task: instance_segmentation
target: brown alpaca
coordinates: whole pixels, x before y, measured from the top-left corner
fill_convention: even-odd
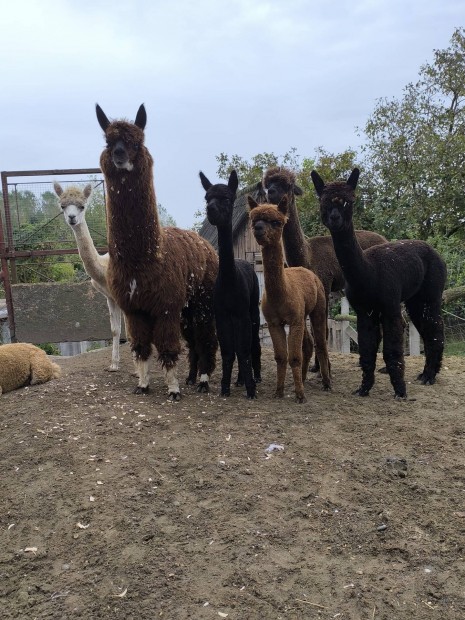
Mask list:
[[[277,384],[275,397],[282,397],[284,393],[284,384],[288,359],[292,370],[295,388],[295,401],[301,403],[305,402],[303,385],[313,349],[311,337],[306,327],[306,317],[310,317],[315,343],[316,354],[320,364],[324,390],[331,389],[330,369],[326,338],[326,304],[323,286],[318,277],[311,271],[302,267],[284,268],[284,259],[282,245],[282,234],[287,220],[288,206],[287,196],[283,197],[278,206],[264,203],[260,205],[250,196],[247,197],[254,236],[261,247],[264,270],[265,290],[262,300],[262,311],[267,321],[277,365]],[[289,325],[289,336],[286,343],[285,325]]]
[[[262,181],[258,185],[262,199],[272,204],[278,204],[284,195],[288,198],[288,220],[283,232],[283,240],[287,265],[294,267],[302,266],[313,271],[320,279],[323,285],[326,299],[327,313],[329,309],[329,297],[331,292],[343,291],[344,285],[344,276],[336,256],[331,236],[324,236],[306,237],[301,227],[294,197],[302,195],[302,190],[296,183],[295,173],[285,167],[275,167],[267,170]],[[374,232],[356,229],[355,233],[360,246],[364,249],[387,241],[384,237]],[[318,359],[315,366],[312,370],[318,370]]]
[[[98,104],[96,110],[98,121],[105,134],[107,145],[100,158],[100,165],[106,180],[109,248],[108,285],[115,300],[126,315],[139,380],[135,393],[147,392],[149,383],[149,358],[154,344],[164,371],[170,399],[180,400],[180,390],[175,367],[181,350],[180,338],[182,333],[188,343],[190,368],[187,384],[194,384],[200,372],[198,391],[208,391],[209,375],[214,371],[217,340],[214,325],[212,296],[218,269],[218,258],[212,246],[194,232],[171,227],[162,228],[159,223],[153,179],[153,159],[144,144],[144,130],[147,118],[144,106],[140,106],[134,123],[125,120],[109,121]]]

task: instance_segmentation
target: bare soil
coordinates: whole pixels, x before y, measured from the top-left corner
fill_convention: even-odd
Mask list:
[[[121,371],[109,374],[109,349],[57,360],[64,370],[62,378],[44,385],[24,388],[0,397],[0,619],[219,619],[298,619],[437,620],[465,618],[465,358],[448,357],[435,386],[421,386],[413,381],[422,368],[422,358],[406,358],[409,401],[396,401],[387,375],[378,374],[370,398],[351,395],[361,379],[356,356],[331,354],[334,389],[326,394],[313,374],[306,384],[307,404],[295,404],[289,372],[285,399],[273,400],[275,370],[272,349],[264,349],[263,379],[257,401],[246,401],[242,388],[234,388],[229,399],[218,397],[220,371],[217,367],[207,396],[187,386],[179,403],[167,402],[161,372],[156,368],[149,395],[133,395],[134,380],[129,349],[124,345]],[[266,448],[274,443],[284,447],[267,454]],[[183,358],[179,376],[188,374]]]

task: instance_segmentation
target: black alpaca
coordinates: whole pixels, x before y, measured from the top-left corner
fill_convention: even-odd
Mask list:
[[[326,185],[317,172],[312,171],[311,176],[320,201],[321,222],[329,229],[333,240],[335,251],[346,281],[346,295],[357,315],[357,325],[361,367],[363,372],[361,385],[355,393],[366,397],[374,383],[376,356],[381,337],[381,325],[383,336],[383,357],[397,398],[406,398],[406,389],[404,375],[403,338],[403,322],[400,302],[404,302],[410,318],[423,339],[426,359],[423,371],[418,377],[422,384],[433,384],[441,367],[444,345],[444,328],[441,313],[441,300],[447,274],[446,265],[437,252],[425,242],[417,240],[408,240],[389,242],[362,250],[355,236],[352,217],[359,171],[356,167],[346,182],[335,182]]]
[[[232,230],[232,217],[238,182],[237,173],[233,170],[230,175],[228,184],[212,184],[202,172],[199,173],[202,185],[206,191],[207,215],[209,222],[218,228],[219,269],[214,291],[214,304],[217,332],[222,360],[221,395],[229,396],[233,364],[236,356],[238,360],[239,374],[236,385],[245,384],[249,400],[256,397],[256,382],[261,380],[261,349],[259,337],[260,316],[259,311],[259,284],[253,265],[244,260],[234,258]]]

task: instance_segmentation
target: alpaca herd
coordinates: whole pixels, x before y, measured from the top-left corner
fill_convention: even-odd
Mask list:
[[[292,171],[280,166],[268,169],[255,189],[259,191],[247,197],[251,231],[263,254],[264,290],[261,301],[259,283],[253,263],[234,257],[233,216],[239,180],[233,169],[227,183],[212,184],[202,172],[198,173],[205,195],[207,220],[218,232],[218,254],[210,243],[193,231],[160,225],[153,179],[153,159],[143,140],[147,117],[144,105],[140,106],[134,122],[109,119],[97,103],[96,116],[107,143],[99,159],[107,190],[108,254],[99,255],[92,240],[84,217],[92,186],[63,188],[57,183],[53,184],[67,225],[72,229],[83,265],[93,285],[107,300],[113,341],[110,371],[119,370],[121,323],[123,317],[138,379],[135,394],[149,392],[150,359],[155,352],[163,370],[169,400],[176,402],[182,398],[177,371],[182,336],[187,344],[189,369],[186,384],[208,393],[219,343],[222,365],[220,396],[230,397],[233,366],[237,358],[238,373],[235,386],[244,386],[247,399],[257,399],[261,377],[260,306],[267,324],[276,360],[276,398],[283,398],[287,365],[292,369],[296,403],[305,403],[304,382],[315,350],[315,371],[319,369],[323,391],[331,391],[332,376],[327,344],[329,293],[343,290],[356,314],[362,381],[355,394],[367,397],[374,384],[376,357],[382,339],[383,358],[397,399],[407,398],[404,370],[402,302],[424,342],[425,365],[417,380],[424,385],[433,385],[441,368],[444,345],[444,328],[441,312],[441,301],[447,275],[446,265],[437,252],[424,241],[410,240],[390,242],[375,232],[354,229],[353,214],[359,171],[356,167],[346,181],[325,182],[315,170],[310,175],[319,200],[321,221],[331,234],[307,239],[300,224],[295,198],[303,193]],[[25,345],[1,345],[4,374],[1,378],[0,392],[58,377],[60,370],[35,347]]]

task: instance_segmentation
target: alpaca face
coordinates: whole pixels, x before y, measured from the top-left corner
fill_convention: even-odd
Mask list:
[[[300,187],[295,184],[295,174],[291,171],[284,168],[272,168],[266,172],[263,181],[263,187],[265,191],[268,203],[277,205],[285,195],[290,196],[294,195],[299,196],[303,193]]]
[[[143,104],[139,108],[134,123],[123,121],[118,121],[110,122],[103,111],[97,103],[96,112],[98,121],[105,134],[107,148],[107,152],[112,162],[117,169],[128,171],[132,171],[144,142],[144,130],[147,119],[145,108]]]
[[[142,131],[136,127],[122,121],[118,121],[110,125],[106,132],[107,151],[113,164],[116,168],[121,170],[132,171],[136,162],[141,149],[143,145],[144,136]]]
[[[248,200],[250,209],[250,216],[251,224],[254,236],[258,244],[262,246],[275,245],[281,241],[283,228],[287,220],[286,214],[279,210],[279,206],[268,204],[257,205],[249,195]]]
[[[232,215],[235,198],[235,194],[230,191],[227,185],[223,184],[219,184],[212,186],[205,194],[207,218],[211,225],[220,226],[232,220]]]
[[[230,175],[227,185],[221,183],[213,185],[201,171],[199,174],[203,188],[207,191],[205,196],[207,217],[211,225],[222,227],[232,222],[232,216],[238,184],[238,180],[237,173],[233,170]]]
[[[333,184],[327,186],[327,191],[325,191],[320,199],[320,212],[322,223],[332,232],[337,232],[346,228],[352,222],[353,210],[353,206],[355,198],[352,192],[344,191],[345,187],[337,186]]]
[[[71,203],[64,206],[62,204],[62,209],[65,221],[69,226],[73,227],[82,223],[85,219],[85,204],[75,201]]]
[[[62,187],[55,181],[54,186],[55,191],[59,198],[60,205],[66,222],[69,226],[73,227],[82,223],[85,219],[86,203],[91,193],[92,189],[90,184],[86,185],[82,191],[79,187],[72,186],[63,191]]]
[[[351,174],[347,182],[336,182],[325,184],[317,172],[312,171],[311,177],[320,200],[320,214],[322,223],[332,232],[338,232],[346,229],[352,225],[353,209],[355,198],[355,189],[358,179],[359,171],[356,167]]]

